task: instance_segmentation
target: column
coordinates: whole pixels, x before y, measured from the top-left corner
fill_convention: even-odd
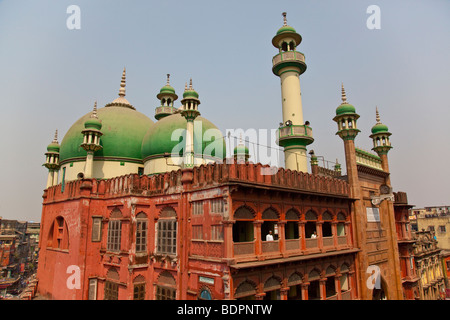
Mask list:
[[[257,221],[253,221],[254,229],[254,233],[255,253],[259,258],[257,259],[261,258],[262,250],[261,226],[263,222],[262,220],[255,220]]]
[[[323,252],[325,252],[325,250],[323,246],[323,236],[322,229],[323,221],[316,221],[317,238],[317,242],[319,250]]]
[[[306,242],[305,231],[305,227],[306,221],[299,221],[298,226],[299,224],[299,229],[300,245],[300,249],[302,252],[303,253],[306,249]]]
[[[93,162],[94,152],[92,151],[87,151],[87,154],[85,166],[85,170],[84,177],[88,179],[92,178],[93,170]]]
[[[309,282],[304,282],[306,283],[302,283],[301,286],[302,296],[302,300],[308,300],[308,290]]]
[[[285,229],[286,221],[284,220],[282,221],[280,221],[276,224],[278,224],[278,236],[279,246],[279,250],[282,256],[284,257],[286,253],[285,234]]]

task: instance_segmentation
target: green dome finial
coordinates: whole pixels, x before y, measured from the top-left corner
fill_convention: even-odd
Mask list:
[[[185,92],[184,90],[183,97],[184,99],[189,98],[193,98],[198,100],[199,96],[199,95],[193,88],[192,82],[192,78],[190,78],[189,89],[187,86],[187,82],[185,86]]]
[[[371,131],[373,134],[377,133],[386,132],[387,134],[388,130],[388,127],[380,122],[380,117],[377,106],[376,108],[376,124],[372,127]]]
[[[95,101],[92,113],[89,118],[84,122],[84,126],[86,129],[90,129],[101,130],[102,126],[102,124],[100,120],[98,119],[97,110],[97,101]]]
[[[50,152],[54,152],[58,153],[60,149],[60,144],[59,146],[57,135],[58,137],[58,130],[56,129],[53,141],[47,146],[47,151]]]
[[[104,106],[107,107],[117,107],[115,106],[123,107],[127,107],[132,109],[135,110],[135,109],[128,101],[125,97],[125,95],[126,89],[125,91],[126,83],[126,68],[124,67],[122,75],[120,87],[119,92],[119,97],[110,103]]]
[[[347,102],[346,92],[345,91],[343,83],[342,84],[341,91],[341,95],[342,103],[337,107],[336,111],[336,115],[340,115],[346,113],[355,113],[356,111],[355,107]]]

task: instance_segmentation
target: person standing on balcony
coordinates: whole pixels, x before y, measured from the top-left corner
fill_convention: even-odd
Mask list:
[[[272,236],[272,231],[270,230],[268,234],[266,236],[266,241],[274,241],[273,234]]]

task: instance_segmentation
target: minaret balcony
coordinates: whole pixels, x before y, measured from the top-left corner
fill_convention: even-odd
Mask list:
[[[159,119],[161,116],[165,116],[170,115],[174,113],[176,109],[174,107],[170,106],[160,106],[155,109],[155,118]]]
[[[272,70],[274,74],[278,76],[281,69],[287,67],[292,67],[297,68],[301,75],[306,69],[305,58],[303,53],[296,51],[283,51],[273,57],[273,61],[272,59],[273,66]]]
[[[288,126],[283,126],[278,129],[278,139],[279,145],[283,146],[291,144],[295,142],[292,140],[298,140],[299,143],[303,145],[309,145],[314,141],[312,133],[312,128],[307,125],[290,125]]]

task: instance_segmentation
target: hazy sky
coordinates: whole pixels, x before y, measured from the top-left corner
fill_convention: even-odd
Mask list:
[[[361,131],[355,142],[359,148],[371,150],[370,128],[375,124],[375,106],[379,109],[382,122],[390,128],[393,148],[389,154],[391,181],[395,190],[407,192],[410,203],[418,207],[449,204],[450,153],[449,149],[450,127],[450,1],[443,0],[417,1],[279,1],[243,0],[211,1],[162,1],[64,0],[42,1],[0,0],[0,85],[2,121],[0,132],[2,179],[0,186],[0,216],[9,219],[40,221],[42,197],[48,173],[44,166],[46,147],[52,140],[56,128],[59,132],[59,141],[78,118],[91,111],[96,99],[100,108],[117,97],[123,67],[127,68],[127,98],[137,109],[154,120],[154,110],[159,104],[156,95],[165,83],[167,73],[171,73],[171,84],[181,96],[185,84],[191,77],[201,99],[200,112],[224,133],[229,129],[275,129],[282,119],[280,81],[271,71],[271,59],[277,52],[270,41],[283,22],[281,13],[286,10],[288,22],[304,38],[297,51],[304,52],[308,68],[300,78],[302,93],[304,119],[310,121],[315,141],[308,149],[329,161],[345,163],[342,140],[336,135],[337,127],[332,119],[341,100],[341,82],[345,85],[348,101],[355,106],[360,118],[357,125]],[[68,30],[66,20],[71,16],[66,11],[71,4],[80,7],[80,29]],[[380,29],[368,29],[366,22],[371,15],[365,11],[371,4],[380,7]]]

